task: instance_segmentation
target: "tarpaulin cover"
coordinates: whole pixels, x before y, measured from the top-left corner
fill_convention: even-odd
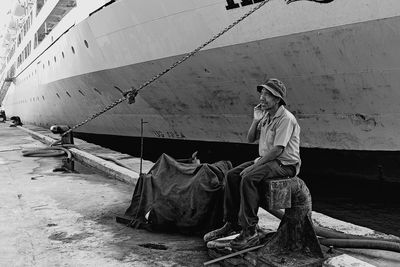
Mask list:
[[[232,168],[232,164],[228,161],[220,161],[213,164],[181,163],[169,156],[164,153],[157,161],[148,174],[141,175],[136,185],[130,206],[124,215],[132,220],[132,226],[138,228],[144,228],[149,230],[166,231],[177,231],[182,233],[195,234],[202,234],[222,226],[223,214],[223,200],[224,176],[227,171]]]

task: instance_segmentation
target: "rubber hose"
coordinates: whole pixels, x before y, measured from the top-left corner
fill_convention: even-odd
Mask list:
[[[127,169],[132,170],[133,170],[132,168],[118,160],[115,159],[111,157],[99,155],[97,157],[101,158],[105,160],[113,162],[118,165]]]
[[[37,149],[27,150],[23,150],[22,152],[23,156],[28,157],[51,157],[62,156],[66,154],[69,159],[73,158],[71,152],[67,149],[62,147],[56,146],[53,147],[43,148]]]
[[[338,239],[324,238],[320,238],[319,240],[322,245],[328,246],[332,246],[338,248],[351,248],[370,249],[374,249],[391,251],[400,253],[400,244],[398,243],[386,241],[376,240],[354,239]]]
[[[323,227],[318,226],[314,226],[315,231],[317,235],[323,237],[331,239],[339,239],[343,240],[348,239],[366,240],[373,241],[377,241],[377,239],[376,238],[366,237],[348,234],[336,232],[336,231]],[[270,210],[272,211],[267,211],[276,217],[280,219],[282,219],[285,213],[280,210]],[[380,239],[378,240],[381,241],[389,242],[397,244],[400,243],[400,240]]]

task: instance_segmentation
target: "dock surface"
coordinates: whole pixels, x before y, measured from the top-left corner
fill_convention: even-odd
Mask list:
[[[78,165],[78,174],[52,172],[54,168],[61,165],[61,158],[22,158],[21,149],[47,147],[18,128],[11,128],[4,124],[0,124],[0,237],[0,266],[177,266],[200,266],[209,259],[202,239],[177,235],[155,233],[129,228],[115,222],[115,216],[123,214],[130,203],[134,186],[112,179],[106,178]],[[153,244],[159,245],[157,250],[151,248]]]
[[[123,182],[76,163],[78,173],[67,173],[53,172],[53,169],[61,165],[61,158],[31,158],[23,157],[21,151],[25,149],[47,147],[20,128],[14,128],[2,123],[0,129],[0,266],[202,266],[209,258],[205,244],[201,238],[170,234],[154,233],[130,228],[115,222],[115,216],[123,214],[131,201],[134,185]],[[323,225],[341,232],[378,238],[399,239],[393,236],[385,235],[366,228],[339,221],[314,211],[313,218],[316,225]],[[400,266],[400,254],[386,251],[353,249],[340,251],[375,266]],[[94,155],[112,157],[121,160],[136,173],[138,168],[138,159],[76,139],[76,144],[83,150]],[[276,229],[280,221],[260,209],[260,226],[267,229]],[[33,126],[23,126],[42,135],[53,137],[47,130]],[[153,163],[146,161],[144,171],[148,170]]]

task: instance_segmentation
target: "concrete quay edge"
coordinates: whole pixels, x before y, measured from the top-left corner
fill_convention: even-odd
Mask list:
[[[83,164],[93,168],[103,173],[107,176],[111,178],[119,180],[126,183],[135,185],[139,177],[138,173],[128,169],[121,167],[116,164],[106,160],[102,159],[87,152],[80,150],[76,148],[69,148],[70,151],[76,160]],[[35,137],[43,143],[50,145],[56,141],[58,141],[52,138],[36,132],[26,128],[22,126],[16,126],[20,129],[26,132]]]

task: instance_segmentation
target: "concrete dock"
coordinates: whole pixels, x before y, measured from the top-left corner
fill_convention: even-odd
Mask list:
[[[167,235],[129,228],[115,222],[115,216],[123,214],[130,203],[134,186],[116,180],[107,178],[92,171],[78,166],[79,174],[65,173],[53,173],[53,169],[61,164],[61,158],[22,158],[21,149],[46,147],[19,128],[10,128],[4,124],[0,124],[0,237],[0,266],[177,266],[199,266],[209,259],[202,239],[175,235]],[[145,247],[149,244],[160,244],[166,250],[156,250]]]
[[[24,149],[46,147],[42,142],[52,142],[56,136],[51,135],[47,130],[32,126],[21,128],[13,128],[1,123],[0,131],[0,266],[201,266],[209,259],[205,245],[201,238],[170,234],[152,233],[142,230],[133,229],[115,222],[115,216],[123,214],[130,203],[139,166],[137,159],[76,139],[75,143],[81,149],[79,160],[88,165],[92,164],[103,167],[100,171],[76,163],[78,173],[67,173],[53,172],[53,169],[61,165],[61,158],[24,158],[20,152]],[[386,251],[352,249],[341,251],[369,265],[352,265],[355,266],[400,266],[400,254]],[[339,221],[318,213],[312,213],[315,223],[346,233],[379,238],[400,240],[396,237],[379,233],[369,229]],[[260,225],[267,229],[276,229],[280,221],[263,211],[260,211]],[[132,169],[127,172],[121,167],[103,159],[110,157],[121,160]],[[145,161],[144,171],[148,170],[153,163]],[[331,264],[325,266],[347,266]],[[35,139],[29,134],[34,134]]]

